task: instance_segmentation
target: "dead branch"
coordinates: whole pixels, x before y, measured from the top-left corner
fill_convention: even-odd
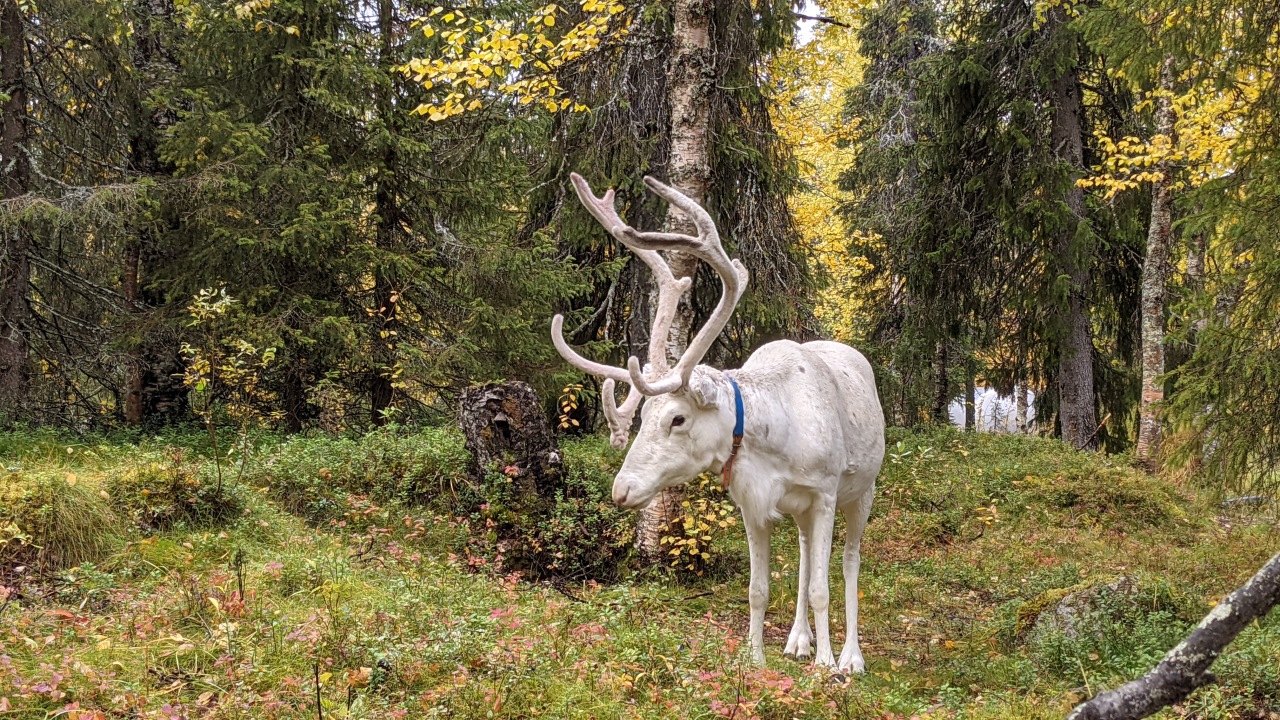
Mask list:
[[[845,28],[851,28],[849,24],[842,22],[831,16],[818,16],[808,15],[796,12],[792,12],[792,16],[797,19],[802,20],[812,21],[829,24]]]

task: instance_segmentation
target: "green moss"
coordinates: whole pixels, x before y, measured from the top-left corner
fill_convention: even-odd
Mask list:
[[[248,511],[215,528],[177,522],[90,566],[57,577],[58,591],[37,601],[14,599],[3,615],[17,633],[4,651],[29,688],[21,692],[0,672],[0,692],[18,712],[44,717],[74,702],[112,717],[157,715],[164,703],[213,720],[313,716],[317,665],[326,717],[563,717],[713,718],[742,698],[757,717],[951,717],[1034,720],[1064,717],[1078,688],[1115,685],[1149,668],[1220,595],[1234,588],[1268,558],[1275,531],[1259,518],[1234,517],[1231,529],[1215,524],[1209,499],[1160,486],[1170,483],[1095,455],[1072,453],[1054,441],[944,432],[892,433],[892,449],[863,547],[861,629],[869,673],[842,683],[781,655],[797,592],[797,546],[793,524],[779,522],[773,541],[765,671],[751,667],[745,648],[748,573],[741,525],[727,527],[719,549],[737,564],[703,578],[631,573],[615,561],[610,584],[563,578],[552,584],[513,575],[479,550],[488,531],[483,522],[459,523],[452,493],[423,503],[399,492],[412,478],[449,487],[449,430],[434,436],[377,436],[365,442],[320,438],[286,440],[249,471],[254,489],[243,496]],[[1247,628],[1214,667],[1220,683],[1187,699],[1187,712],[1217,720],[1251,716],[1280,704],[1280,617]],[[330,497],[360,514],[319,523],[262,480],[273,472],[331,469]],[[1122,577],[1134,578],[1137,592],[1097,599],[1085,633],[1028,632],[1040,614],[1071,593]],[[135,470],[137,450],[122,446],[96,460],[87,456],[34,458],[24,476],[53,481],[72,471],[103,507],[90,465],[109,478]],[[622,456],[597,437],[563,443],[566,468],[592,491],[604,494]],[[1059,483],[1121,482],[1128,492],[1170,503],[1176,513],[1054,496]],[[604,533],[576,526],[584,508],[566,506],[546,529],[598,541]],[[832,636],[843,636],[843,597],[837,552],[832,565]],[[29,689],[64,667],[58,698]],[[574,563],[597,562],[594,548],[564,545]],[[948,529],[941,536],[921,526],[931,518]],[[439,481],[420,469],[446,472]],[[374,505],[369,490],[389,499]]]

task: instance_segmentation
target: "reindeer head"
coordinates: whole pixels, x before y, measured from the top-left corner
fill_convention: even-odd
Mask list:
[[[620,506],[636,508],[647,504],[661,489],[687,481],[728,457],[733,423],[733,397],[726,398],[719,371],[697,365],[725,326],[746,286],[749,274],[739,260],[730,260],[721,245],[716,227],[705,209],[680,192],[649,177],[643,178],[647,186],[691,218],[699,235],[636,231],[617,215],[612,188],[598,199],[581,176],[573,172],[570,177],[581,202],[612,236],[638,256],[653,272],[660,292],[650,335],[649,366],[642,370],[636,356],[630,357],[626,369],[588,361],[570,348],[563,336],[563,316],[556,315],[552,323],[552,339],[558,351],[571,364],[602,379],[602,403],[615,449],[625,447],[635,412],[643,396],[651,398],[642,412],[642,427],[614,483],[613,498]],[[691,278],[676,279],[658,250],[679,250],[707,262],[722,280],[722,297],[713,312],[673,367],[669,367],[665,345],[681,296],[691,288]],[[614,395],[617,382],[631,386],[625,401],[619,406]]]

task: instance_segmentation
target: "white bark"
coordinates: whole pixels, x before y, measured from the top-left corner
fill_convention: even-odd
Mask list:
[[[1164,310],[1168,277],[1172,219],[1171,164],[1163,160],[1156,168],[1163,178],[1153,183],[1151,215],[1142,275],[1141,325],[1142,329],[1142,384],[1139,434],[1136,451],[1139,459],[1149,464],[1154,463],[1158,454],[1161,431],[1159,408],[1164,396],[1161,378],[1165,371],[1164,352]],[[1166,95],[1159,99],[1157,109],[1157,133],[1172,138],[1174,127],[1174,115],[1170,98]],[[1166,58],[1162,72],[1162,90],[1170,93],[1172,84],[1171,58]]]
[[[667,173],[669,184],[701,205],[705,205],[710,174],[709,159],[710,86],[714,76],[714,60],[711,44],[710,13],[714,5],[697,0],[676,0],[673,4],[673,52],[668,69],[668,94],[671,110],[671,154]],[[683,488],[671,488],[641,513],[637,524],[636,547],[644,557],[655,559],[661,555],[660,539],[667,526],[679,517],[684,495]],[[666,350],[672,364],[682,355],[690,340],[694,317],[691,292],[682,296],[666,339]],[[670,252],[668,261],[675,278],[694,277],[698,259],[686,253]],[[674,207],[668,207],[666,231],[693,235],[696,231],[689,219]]]

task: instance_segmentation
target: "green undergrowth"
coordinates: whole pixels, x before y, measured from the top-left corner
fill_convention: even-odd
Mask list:
[[[93,511],[78,535],[100,530],[100,543],[33,576],[8,555],[0,615],[0,709],[14,717],[267,718],[632,718],[1059,718],[1088,693],[1125,681],[1149,667],[1225,594],[1253,573],[1277,548],[1274,519],[1263,511],[1223,510],[1205,495],[1107,457],[1077,453],[1052,440],[943,431],[893,432],[863,548],[861,626],[868,674],[850,679],[782,658],[797,583],[795,530],[788,520],[775,531],[765,670],[748,664],[745,543],[739,523],[717,533],[714,551],[724,558],[700,577],[677,576],[612,552],[609,582],[567,579],[540,582],[506,562],[513,552],[484,537],[501,518],[502,478],[468,479],[461,440],[449,430],[399,431],[346,439],[314,437],[264,442],[265,452],[223,490],[234,504],[216,513],[196,490],[209,488],[208,457],[193,449],[178,461],[162,444],[76,443],[53,435],[0,439],[8,454],[4,515],[19,528],[41,503]],[[1280,619],[1270,618],[1247,628],[1215,667],[1220,682],[1160,716],[1213,719],[1265,717],[1280,708]],[[564,495],[557,527],[530,527],[527,539],[569,536],[569,520],[589,510],[609,522],[580,529],[581,544],[554,548],[569,562],[600,564],[586,546],[621,542],[609,529],[631,521],[607,507],[608,485],[621,457],[598,438],[567,442],[562,451],[578,488]],[[832,572],[832,638],[845,634],[838,554]],[[1074,598],[1089,598],[1062,619],[1055,613]],[[7,537],[5,551],[32,551]]]

